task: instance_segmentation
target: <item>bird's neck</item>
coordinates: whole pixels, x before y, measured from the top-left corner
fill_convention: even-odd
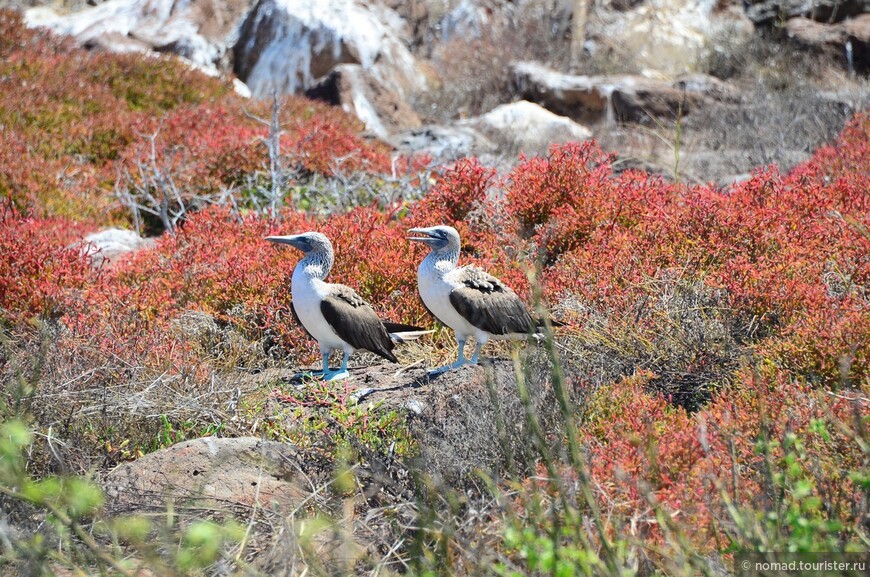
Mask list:
[[[298,263],[294,270],[293,277],[294,281],[301,281],[324,280],[330,272],[334,260],[332,255],[328,254],[316,253],[307,255]]]
[[[436,251],[430,252],[421,264],[420,269],[433,272],[440,277],[455,269],[458,262],[459,254],[459,250],[449,250],[445,251]]]

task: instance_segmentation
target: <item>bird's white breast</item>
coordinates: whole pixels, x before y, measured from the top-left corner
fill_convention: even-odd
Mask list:
[[[461,284],[456,279],[459,269],[447,270],[443,269],[439,270],[438,266],[424,260],[418,269],[418,287],[421,298],[426,306],[439,321],[453,329],[456,333],[457,339],[465,339],[470,336],[478,338],[484,337],[484,333],[472,325],[457,312],[450,301],[450,293]]]
[[[325,346],[331,348],[343,348],[346,344],[334,331],[324,317],[321,311],[321,302],[329,293],[330,284],[306,274],[302,266],[297,266],[292,278],[291,292],[295,311],[300,321],[307,331],[318,341],[322,348]]]

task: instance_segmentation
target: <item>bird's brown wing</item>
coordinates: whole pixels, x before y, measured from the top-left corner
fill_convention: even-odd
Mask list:
[[[467,268],[461,286],[454,289],[450,294],[450,302],[458,312],[475,327],[495,335],[521,334],[533,332],[535,324],[522,300],[508,287],[498,279],[478,269]]]
[[[343,285],[334,285],[332,293],[321,301],[321,311],[324,317],[338,336],[355,348],[368,350],[393,362],[399,362],[392,352],[394,347],[393,343],[374,309],[351,288]]]

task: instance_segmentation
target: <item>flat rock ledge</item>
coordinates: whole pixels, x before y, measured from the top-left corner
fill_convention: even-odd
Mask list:
[[[379,469],[393,479],[392,493],[405,493],[419,474],[428,475],[435,483],[476,484],[478,471],[497,479],[514,473],[530,472],[538,453],[527,418],[527,410],[533,412],[546,432],[553,432],[560,426],[546,353],[532,346],[524,355],[524,381],[529,401],[522,401],[512,360],[493,360],[431,376],[423,369],[384,364],[352,369],[350,383],[356,402],[375,405],[381,410],[397,410],[406,416],[408,427],[420,449],[418,456],[399,462],[389,455],[366,455],[364,467]],[[305,503],[315,487],[329,480],[333,465],[294,445],[256,438],[219,438],[209,437],[179,443],[113,469],[102,482],[112,514],[165,509],[168,502],[185,509],[204,508],[241,513],[255,507],[286,514]],[[293,370],[270,370],[254,375],[250,386],[293,386]]]
[[[147,455],[134,462],[123,464],[111,471],[103,483],[110,509],[115,513],[148,510],[165,510],[166,504],[172,502],[181,508],[236,509],[248,509],[258,506],[268,509],[286,510],[298,505],[310,494],[298,480],[302,471],[299,467],[299,451],[291,444],[264,440],[257,438],[221,438],[208,437],[183,442]]]

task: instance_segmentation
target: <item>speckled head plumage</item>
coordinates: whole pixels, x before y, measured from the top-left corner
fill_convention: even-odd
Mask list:
[[[412,236],[407,240],[424,243],[429,246],[433,252],[448,253],[459,253],[461,245],[461,240],[459,234],[454,227],[443,225],[439,225],[425,228],[413,228],[408,232],[419,236]]]
[[[309,270],[311,274],[323,279],[329,274],[334,262],[334,250],[328,237],[321,233],[312,231],[294,235],[282,236],[268,236],[265,240],[278,244],[287,244],[296,248],[304,253],[301,270]]]
[[[288,244],[308,255],[309,253],[330,254],[334,253],[332,245],[329,239],[326,235],[318,232],[306,232],[300,234],[284,236],[272,236],[266,237],[266,240],[278,244]]]

